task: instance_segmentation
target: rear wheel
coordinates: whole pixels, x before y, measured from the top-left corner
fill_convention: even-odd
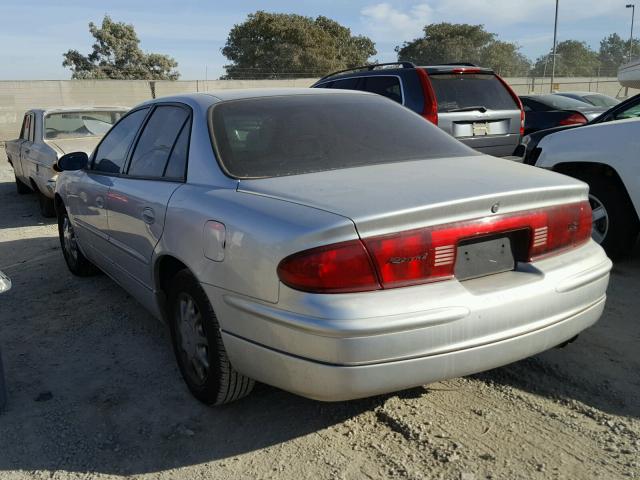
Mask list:
[[[219,405],[231,402],[248,395],[254,386],[254,381],[236,371],[230,363],[223,344],[218,321],[205,292],[199,283],[188,270],[181,270],[171,281],[169,292],[168,311],[174,351],[182,375],[189,389],[196,398],[208,405]]]
[[[56,217],[56,214],[54,200],[48,197],[38,190],[37,194],[38,194],[39,205],[40,209],[41,215],[46,218],[51,218]]]
[[[61,247],[65,261],[72,274],[79,276],[90,276],[99,272],[98,268],[86,258],[82,253],[79,248],[74,228],[69,218],[65,208],[61,205],[58,217],[58,228]]]
[[[14,174],[16,186],[17,193],[21,195],[32,193],[32,190],[25,184],[20,180]]]
[[[596,177],[584,178],[590,187],[589,199],[593,213],[592,238],[603,247],[609,256],[614,259],[623,257],[629,254],[634,247],[638,234],[638,221],[633,207],[623,187],[612,181],[605,178]]]

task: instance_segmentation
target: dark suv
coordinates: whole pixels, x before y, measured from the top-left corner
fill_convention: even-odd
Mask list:
[[[465,144],[484,153],[499,156],[512,155],[520,140],[524,127],[524,111],[518,97],[503,79],[489,69],[469,64],[444,65],[419,67],[409,61],[387,64],[375,64],[337,72],[324,77],[314,84],[311,88],[333,88],[368,91],[385,96],[402,104],[438,126]]]

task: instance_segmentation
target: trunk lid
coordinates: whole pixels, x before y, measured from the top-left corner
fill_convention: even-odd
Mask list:
[[[354,222],[360,235],[364,237],[457,221],[484,217],[492,214],[492,207],[500,213],[505,213],[585,200],[587,196],[588,185],[567,176],[510,161],[482,155],[475,155],[467,157],[446,158],[376,165],[281,177],[238,181],[238,192],[268,196],[323,210],[349,218]]]
[[[98,143],[102,138],[102,136],[93,136],[91,137],[63,139],[55,139],[45,140],[45,142],[58,151],[60,155],[75,152],[84,152],[90,155]]]

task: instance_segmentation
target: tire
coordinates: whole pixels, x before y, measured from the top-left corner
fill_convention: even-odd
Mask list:
[[[230,363],[222,339],[216,315],[202,287],[189,271],[185,269],[177,273],[170,283],[167,310],[174,352],[181,373],[191,393],[199,400],[208,405],[220,405],[237,400],[249,394],[254,386],[255,381],[236,371]]]
[[[59,238],[61,247],[65,261],[71,273],[77,276],[84,277],[91,276],[99,273],[99,269],[83,255],[79,248],[72,223],[71,223],[65,208],[61,204],[58,216],[58,226]]]
[[[16,186],[17,193],[21,195],[29,194],[33,192],[32,191],[30,187],[25,184],[20,180],[14,174]]]
[[[623,258],[631,253],[638,236],[638,220],[633,207],[624,188],[616,182],[606,178],[592,177],[582,179],[590,185],[589,198],[593,212],[593,223],[592,238],[604,248],[610,258],[615,259]]]
[[[54,200],[44,195],[41,191],[37,191],[38,196],[40,211],[41,215],[46,218],[52,218],[56,217],[56,214]]]

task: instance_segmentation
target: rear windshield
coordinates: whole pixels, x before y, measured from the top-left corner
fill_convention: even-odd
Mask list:
[[[65,112],[48,114],[44,119],[45,139],[59,139],[98,136],[104,135],[111,127],[125,112],[123,111],[91,111]]]
[[[547,95],[536,95],[528,97],[532,100],[537,101],[554,109],[561,110],[565,110],[582,109],[592,107],[592,106],[585,102],[571,98],[553,94]]]
[[[614,98],[604,95],[588,95],[584,96],[585,100],[593,105],[598,106],[605,107],[609,108],[619,104],[621,102]]]
[[[424,159],[474,155],[474,151],[460,143],[418,115],[392,101],[377,95],[346,94],[298,95],[256,98],[224,102],[214,105],[211,110],[212,135],[220,163],[228,174],[236,178],[254,178],[283,176],[369,165]]]
[[[494,74],[468,74],[432,74],[430,77],[438,104],[438,111],[444,113],[471,107],[483,107],[489,110],[519,110],[519,106],[506,88]]]

